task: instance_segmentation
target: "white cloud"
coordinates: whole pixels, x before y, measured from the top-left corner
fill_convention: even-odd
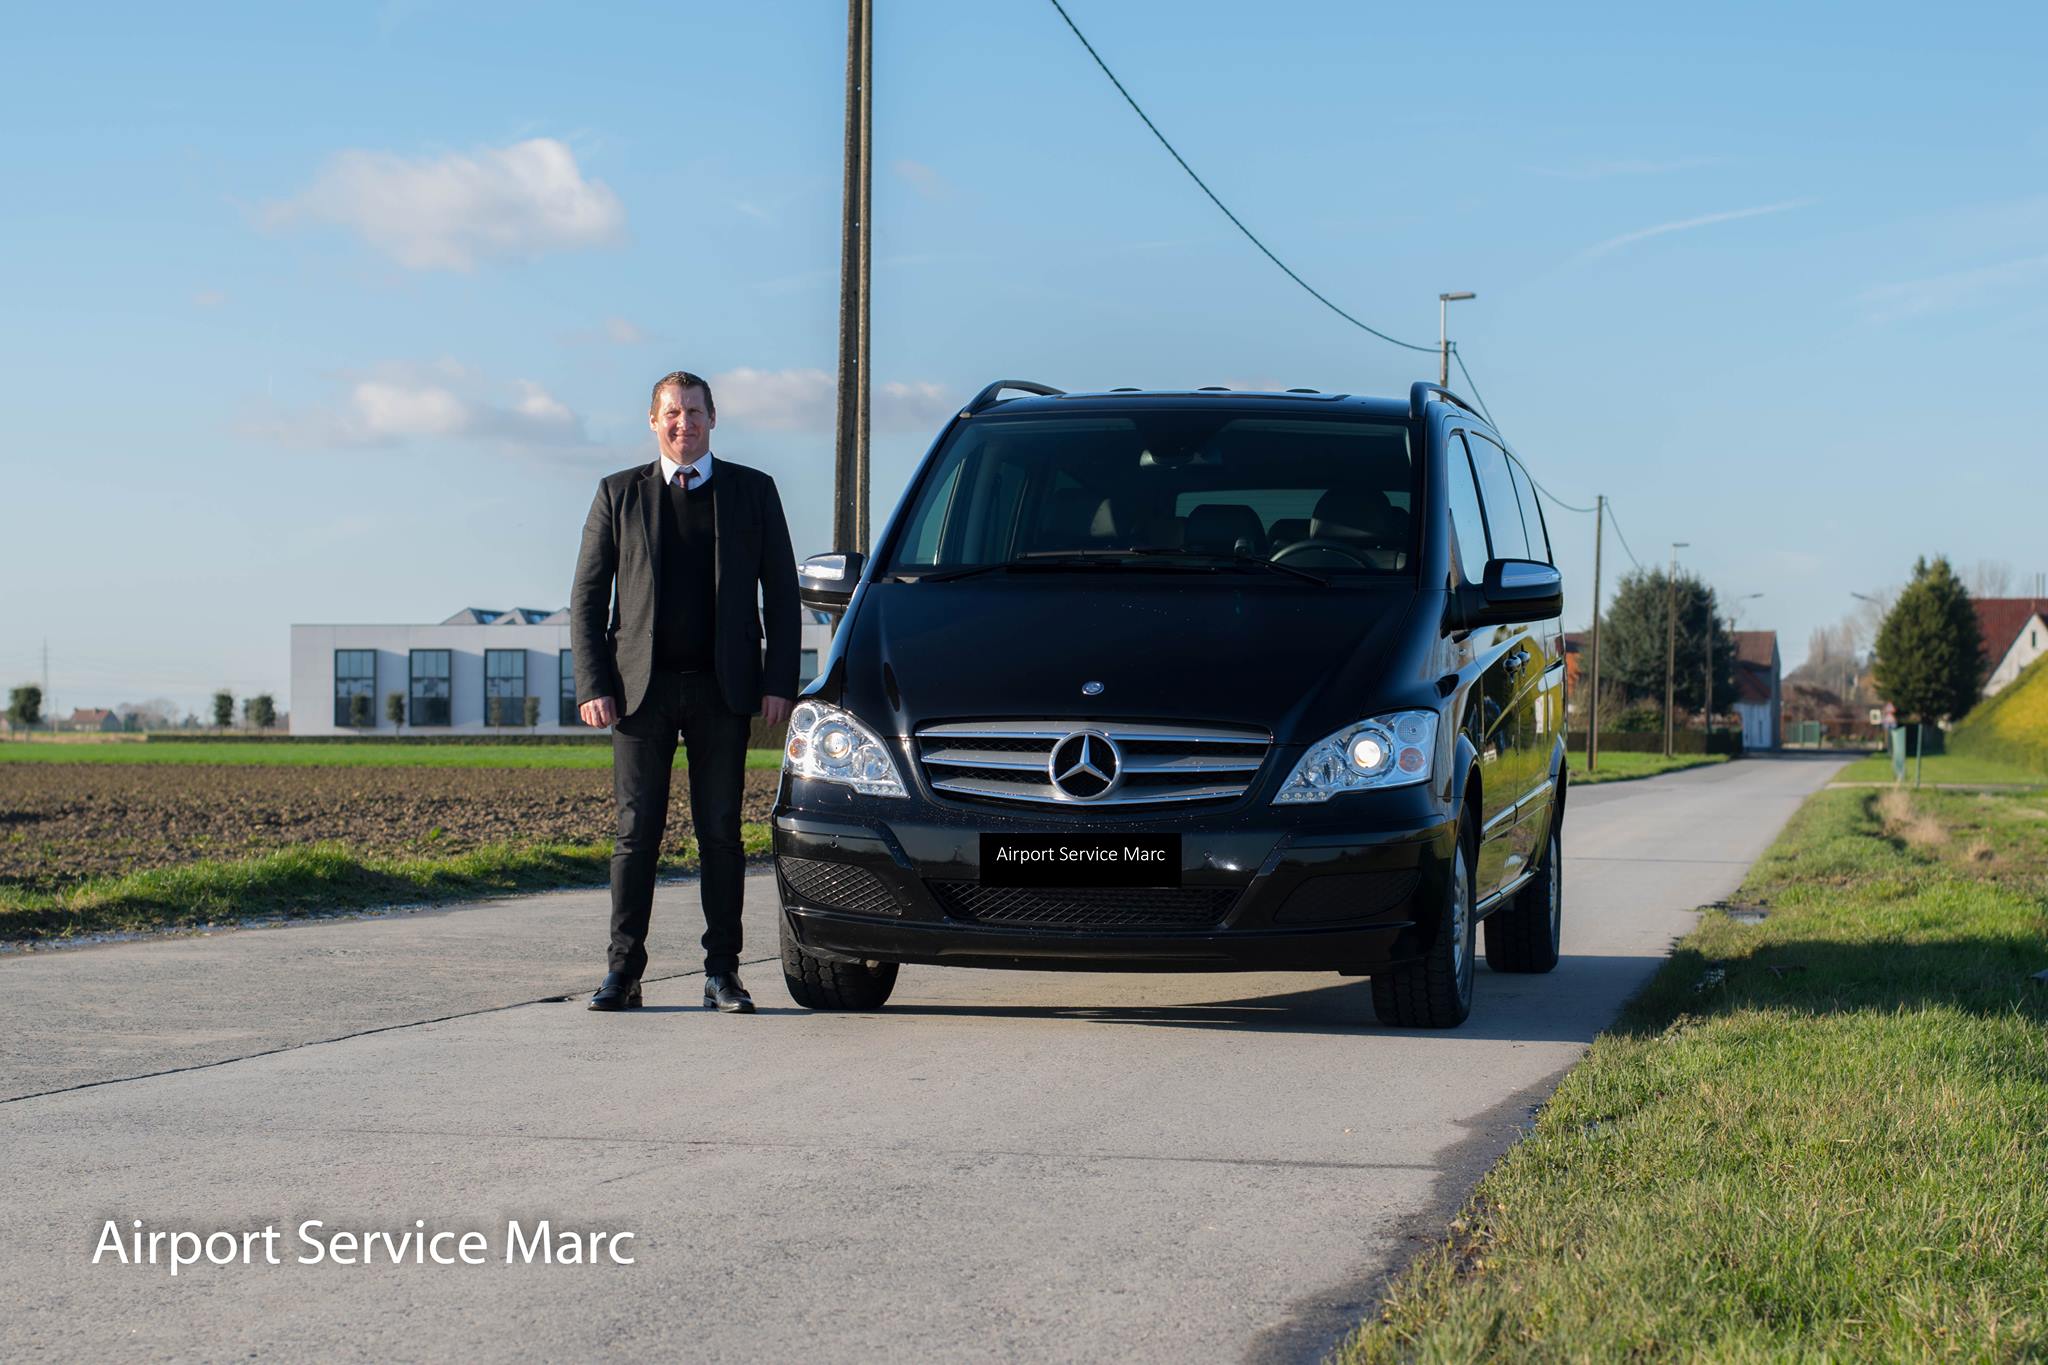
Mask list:
[[[498,384],[459,364],[445,360],[428,366],[394,363],[376,367],[374,371],[336,376],[345,388],[336,401],[311,408],[288,419],[277,417],[247,427],[251,434],[300,446],[406,446],[418,442],[457,441],[514,453],[592,448],[581,417],[539,383],[524,378]]]
[[[923,198],[936,199],[947,197],[951,192],[951,185],[937,170],[925,164],[910,159],[899,159],[892,164],[892,169],[896,175],[909,183]]]
[[[341,225],[408,268],[471,270],[480,259],[531,258],[547,252],[613,244],[622,236],[626,214],[616,195],[602,182],[585,179],[567,145],[554,139],[536,138],[467,155],[452,153],[436,158],[408,158],[389,152],[350,150],[334,155],[304,193],[266,209],[265,223],[276,228],[307,222]]]
[[[821,369],[793,369],[770,371],[743,367],[711,376],[720,419],[756,429],[813,432],[833,430],[836,420],[836,376]],[[939,384],[928,381],[891,381],[870,387],[870,426],[877,430],[928,431],[953,411],[961,399]]]
[[[1801,199],[1774,204],[1714,213],[1665,223],[1619,235],[1594,245],[1580,254],[1582,259],[1597,257],[1629,244],[1658,236],[1744,219],[1774,214],[1810,206],[1818,201],[1811,199]]]
[[[1857,298],[1865,307],[1871,322],[1896,321],[1967,306],[2011,289],[2024,287],[2048,278],[2048,255],[2037,255],[1988,266],[1919,279],[1879,285],[1864,290]]]

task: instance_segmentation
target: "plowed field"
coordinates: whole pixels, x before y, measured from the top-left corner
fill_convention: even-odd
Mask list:
[[[241,858],[317,841],[340,840],[362,855],[433,855],[509,841],[609,841],[615,826],[609,770],[76,765],[55,763],[0,766],[0,883],[42,892],[61,889],[91,876],[173,866],[202,858]],[[686,778],[680,769],[675,774],[665,852],[680,852],[691,836]],[[745,773],[744,820],[766,821],[779,776],[771,770]]]

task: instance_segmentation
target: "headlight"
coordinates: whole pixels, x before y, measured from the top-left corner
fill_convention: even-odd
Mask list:
[[[808,700],[798,705],[792,713],[784,750],[783,768],[795,777],[847,784],[866,795],[900,797],[907,795],[886,745],[871,731],[842,709]]]
[[[1321,802],[1338,793],[1409,785],[1429,779],[1439,720],[1434,711],[1402,711],[1359,722],[1325,737],[1307,750],[1274,799],[1275,804]]]

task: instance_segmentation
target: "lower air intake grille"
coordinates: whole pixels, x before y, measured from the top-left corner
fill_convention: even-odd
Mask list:
[[[1393,909],[1413,895],[1420,882],[1419,870],[1405,870],[1350,874],[1334,874],[1311,877],[1297,886],[1274,916],[1275,923],[1327,923],[1369,919]]]
[[[901,915],[901,906],[877,874],[858,866],[794,857],[779,857],[777,861],[778,869],[792,890],[804,899],[827,908],[852,911],[857,913]]]
[[[1198,929],[1214,927],[1225,917],[1240,894],[1237,888],[1025,888],[985,886],[979,883],[933,881],[927,886],[949,917],[978,923],[1077,929]]]

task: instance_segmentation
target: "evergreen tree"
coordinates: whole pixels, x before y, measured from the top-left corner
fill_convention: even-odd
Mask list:
[[[25,684],[12,689],[7,714],[9,721],[15,728],[27,730],[40,723],[43,698],[41,687],[33,684]]]
[[[395,732],[402,732],[405,721],[405,694],[394,690],[386,695],[386,718],[392,722]]]
[[[1601,625],[1602,681],[1618,683],[1630,698],[1650,702],[1661,712],[1665,694],[1670,605],[1675,597],[1677,623],[1675,703],[1679,710],[1698,710],[1704,705],[1705,647],[1711,638],[1714,668],[1714,698],[1717,711],[1729,709],[1734,699],[1734,643],[1720,615],[1714,590],[1689,572],[1678,574],[1674,595],[1670,576],[1660,568],[1624,574]]]
[[[247,701],[244,708],[245,718],[260,731],[265,731],[274,726],[276,719],[274,700],[269,694],[259,694]]]
[[[1935,721],[1962,716],[1977,702],[1985,668],[1980,627],[1968,593],[1944,556],[1915,561],[1914,576],[1883,621],[1876,642],[1874,672],[1878,694],[1895,706],[1902,720]]]
[[[212,701],[213,722],[216,729],[224,729],[231,725],[234,717],[234,699],[230,691],[222,690],[214,694]]]

